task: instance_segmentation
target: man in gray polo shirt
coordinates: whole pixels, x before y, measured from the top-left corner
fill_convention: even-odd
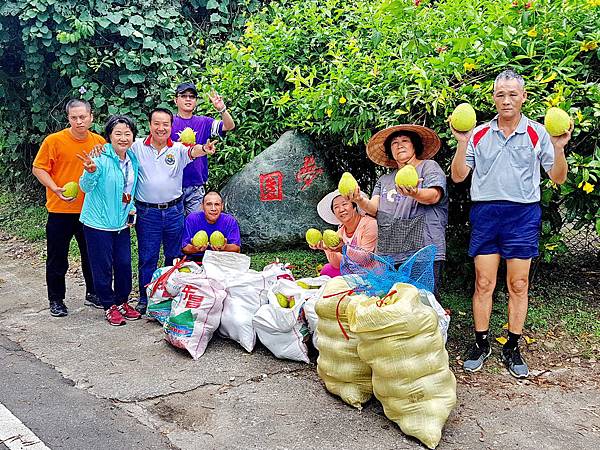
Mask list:
[[[540,193],[540,166],[544,168],[551,180],[558,184],[564,183],[567,176],[567,163],[563,151],[571,136],[570,131],[561,136],[551,138],[542,125],[529,119],[520,112],[527,97],[523,78],[512,70],[505,70],[495,79],[493,97],[498,114],[493,120],[464,133],[451,129],[459,144],[450,169],[454,183],[463,181],[472,169],[471,198],[473,203],[470,214],[472,230],[469,253],[474,258],[476,279],[473,303],[475,342],[464,362],[464,370],[471,372],[479,371],[491,353],[488,333],[498,266],[501,258],[506,260],[509,297],[508,306],[508,340],[503,346],[502,359],[510,373],[517,378],[527,378],[529,370],[519,351],[518,342],[521,335],[528,309],[528,284],[531,259],[538,255],[539,232],[541,220]]]
[[[145,286],[150,282],[153,273],[157,267],[161,244],[163,248],[165,265],[171,265],[174,258],[179,257],[184,220],[182,180],[184,167],[197,157],[215,153],[214,143],[210,141],[190,147],[170,139],[173,116],[169,109],[155,108],[149,115],[150,134],[147,138],[136,140],[131,148],[140,163],[138,184],[135,194],[135,204],[137,212],[136,230],[138,242],[140,298],[136,309],[142,314],[146,312],[147,298]]]

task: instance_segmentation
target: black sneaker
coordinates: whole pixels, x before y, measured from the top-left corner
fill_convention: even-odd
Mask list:
[[[68,315],[68,311],[66,306],[63,301],[51,301],[50,304],[50,314],[55,317],[63,317]]]
[[[481,348],[475,343],[471,348],[469,354],[463,363],[463,369],[468,372],[476,372],[480,370],[483,366],[484,361],[491,355],[491,347],[489,344],[486,349],[486,347]]]
[[[525,362],[520,354],[520,351],[518,347],[514,349],[509,349],[503,348],[502,353],[502,360],[505,365],[512,376],[522,379],[529,377],[529,371],[528,366]]]
[[[104,309],[102,304],[98,296],[94,294],[88,293],[87,293],[85,298],[84,305],[89,306],[91,306],[98,309]]]
[[[143,315],[145,315],[147,310],[147,302],[141,301],[138,300],[138,302],[135,308],[136,311]]]

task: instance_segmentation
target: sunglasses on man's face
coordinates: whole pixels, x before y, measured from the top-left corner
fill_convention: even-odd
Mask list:
[[[196,95],[192,94],[179,94],[178,97],[184,99],[196,99],[197,97]]]

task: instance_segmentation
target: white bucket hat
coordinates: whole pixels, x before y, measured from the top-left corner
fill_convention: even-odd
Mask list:
[[[317,212],[320,217],[326,222],[333,225],[340,225],[341,223],[337,218],[333,212],[332,207],[333,200],[337,197],[341,196],[340,191],[336,189],[323,197],[319,202],[317,206]],[[368,196],[364,192],[360,192],[362,196],[368,199]],[[359,213],[362,213],[362,209],[358,208]]]

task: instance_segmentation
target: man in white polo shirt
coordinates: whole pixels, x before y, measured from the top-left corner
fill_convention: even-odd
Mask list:
[[[155,108],[149,115],[150,134],[147,138],[136,140],[131,148],[139,160],[139,178],[135,196],[137,215],[136,229],[138,242],[140,298],[136,309],[142,314],[146,313],[147,299],[145,286],[150,282],[153,273],[157,267],[161,244],[163,248],[165,265],[171,265],[174,258],[180,256],[184,217],[182,181],[184,167],[197,157],[215,153],[214,142],[209,141],[205,144],[189,147],[170,139],[173,116],[169,110],[162,108]]]
[[[539,232],[541,220],[540,193],[541,167],[555,184],[565,183],[568,168],[564,150],[571,136],[570,130],[560,136],[551,137],[542,125],[526,117],[520,112],[527,97],[523,77],[508,68],[495,78],[493,97],[498,114],[489,122],[463,133],[451,129],[458,143],[451,167],[452,181],[461,182],[472,172],[470,222],[472,227],[469,255],[475,258],[475,289],[472,301],[474,321],[475,341],[463,365],[465,371],[474,372],[479,371],[492,352],[488,335],[498,268],[501,258],[506,260],[508,292],[508,339],[502,350],[502,359],[511,375],[518,378],[526,378],[529,374],[528,366],[522,357],[518,346],[527,314],[528,302],[529,272],[532,258],[538,256]]]

